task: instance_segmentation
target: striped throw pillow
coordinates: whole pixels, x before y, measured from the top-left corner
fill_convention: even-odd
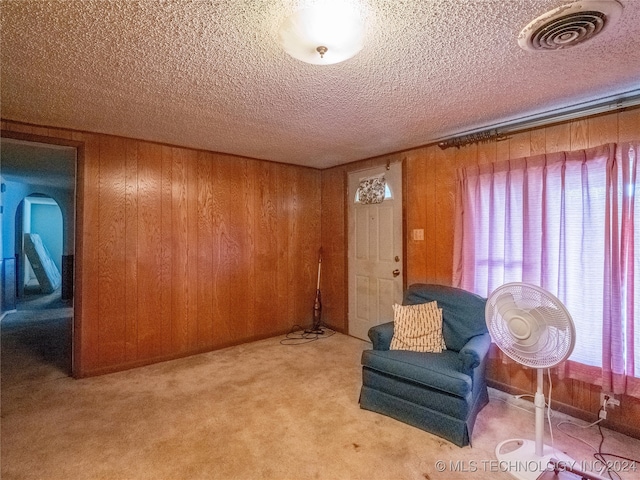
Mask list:
[[[440,353],[447,348],[442,334],[442,309],[438,308],[437,302],[432,302],[414,305],[393,305],[394,315],[394,332],[390,346],[390,350],[407,350],[419,352]]]

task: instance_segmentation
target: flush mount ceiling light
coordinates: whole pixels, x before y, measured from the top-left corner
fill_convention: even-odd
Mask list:
[[[623,7],[615,0],[581,0],[573,3],[561,6],[540,16],[528,24],[521,32],[518,39],[519,46],[525,50],[542,51],[550,51],[568,48],[588,40],[592,38],[611,26],[619,19]]]
[[[290,56],[310,64],[325,65],[338,63],[346,60],[356,55],[363,48],[364,24],[362,16],[354,8],[342,2],[326,2],[302,9],[289,16],[283,23],[279,30],[279,39],[283,48]]]

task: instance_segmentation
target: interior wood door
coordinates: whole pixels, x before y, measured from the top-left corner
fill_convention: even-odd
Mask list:
[[[386,167],[382,167],[349,173],[348,189],[349,245],[348,251],[349,297],[349,334],[368,341],[367,331],[373,326],[393,320],[393,303],[401,303],[403,282],[402,267],[402,198],[401,163],[394,163]],[[357,194],[362,181],[383,174],[386,185],[386,194],[382,203],[365,204],[358,200]]]

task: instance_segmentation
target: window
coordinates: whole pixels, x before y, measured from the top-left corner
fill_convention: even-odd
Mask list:
[[[375,175],[375,176],[363,178],[360,179],[360,184],[356,191],[354,203],[372,204],[381,203],[386,199],[392,198],[392,195],[384,174]]]
[[[637,144],[611,145],[593,149],[520,159],[492,165],[459,170],[456,216],[456,240],[453,284],[487,297],[496,287],[509,282],[524,282],[538,285],[556,295],[566,305],[576,325],[576,346],[565,369],[573,378],[602,385],[618,393],[640,394],[640,346],[640,291],[640,256],[634,254],[634,245],[640,245],[640,204],[637,171]]]

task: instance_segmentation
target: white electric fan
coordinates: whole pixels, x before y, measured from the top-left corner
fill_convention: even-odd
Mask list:
[[[554,367],[568,358],[573,350],[575,343],[575,326],[569,313],[560,300],[550,293],[539,287],[523,283],[507,283],[494,290],[488,299],[485,311],[485,316],[488,329],[494,341],[505,354],[520,364],[537,369],[537,390],[534,397],[535,413],[535,441],[519,439],[511,439],[501,442],[496,448],[496,455],[499,461],[512,466],[508,471],[515,477],[527,480],[537,478],[547,466],[551,457],[571,464],[574,460],[544,444],[544,416],[545,398],[543,392],[543,377],[544,369]]]

